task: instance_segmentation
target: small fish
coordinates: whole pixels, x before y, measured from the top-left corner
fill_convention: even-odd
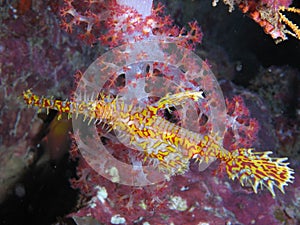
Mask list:
[[[174,94],[167,95],[154,104],[143,107],[136,107],[131,104],[127,104],[119,97],[106,96],[105,94],[100,94],[98,99],[74,102],[70,101],[55,100],[43,97],[33,94],[31,90],[23,91],[22,96],[26,104],[40,109],[53,110],[57,110],[59,114],[67,113],[69,119],[74,115],[84,115],[84,120],[88,119],[89,123],[94,120],[103,122],[111,126],[111,129],[115,130],[121,140],[129,143],[131,147],[140,151],[161,170],[171,176],[185,173],[189,167],[189,159],[197,159],[200,168],[205,168],[213,161],[217,159],[225,163],[226,170],[229,178],[233,180],[238,179],[242,186],[249,183],[256,194],[259,188],[267,187],[274,199],[275,195],[274,187],[277,187],[280,191],[284,193],[284,187],[293,182],[293,178],[294,171],[288,165],[287,158],[277,158],[271,157],[272,151],[260,152],[256,152],[252,149],[240,148],[230,152],[222,146],[222,138],[215,131],[205,135],[188,130],[170,122],[158,114],[159,109],[167,109],[171,106],[177,106],[182,104],[188,100],[197,101],[206,97],[202,91],[186,91]],[[58,120],[62,117],[58,115]]]

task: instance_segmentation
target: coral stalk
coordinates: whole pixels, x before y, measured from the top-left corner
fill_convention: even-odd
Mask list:
[[[134,9],[140,14],[141,14],[143,18],[147,18],[146,17],[151,15],[153,0],[117,0],[117,3],[122,6],[122,5],[130,7]]]

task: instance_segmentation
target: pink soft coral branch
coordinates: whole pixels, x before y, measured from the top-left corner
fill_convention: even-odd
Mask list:
[[[187,31],[176,26],[170,16],[165,16],[163,10],[164,8],[162,4],[158,4],[156,7],[152,8],[152,1],[148,0],[144,0],[144,6],[140,2],[124,0],[112,1],[107,3],[101,2],[89,2],[77,1],[76,3],[71,0],[65,0],[65,7],[60,11],[63,19],[62,26],[66,31],[71,32],[76,31],[81,39],[85,40],[87,43],[92,44],[99,40],[102,44],[110,47],[114,47],[125,43],[143,40],[149,38],[157,38],[163,40],[170,40],[178,43],[188,48],[193,49],[196,45],[202,41],[202,33],[197,23],[195,22],[189,23],[189,28]]]

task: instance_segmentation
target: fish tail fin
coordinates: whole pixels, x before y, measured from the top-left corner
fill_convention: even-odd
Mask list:
[[[252,187],[255,193],[257,193],[259,187],[263,188],[263,186],[267,188],[271,193],[273,198],[275,198],[275,194],[274,187],[275,186],[284,194],[284,186],[288,186],[288,183],[293,183],[294,175],[293,177],[294,171],[288,165],[287,158],[281,158],[269,157],[272,153],[271,151],[261,152],[256,152],[251,149],[240,148],[232,152],[228,158],[226,162],[226,170],[228,174],[229,178],[233,180],[237,178],[240,182],[243,187],[246,184],[250,184]]]

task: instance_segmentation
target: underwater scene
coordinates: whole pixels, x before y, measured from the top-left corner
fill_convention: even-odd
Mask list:
[[[300,0],[294,0],[55,0],[51,1],[25,0],[0,1],[0,225],[104,225],[108,224],[141,225],[300,225]]]

